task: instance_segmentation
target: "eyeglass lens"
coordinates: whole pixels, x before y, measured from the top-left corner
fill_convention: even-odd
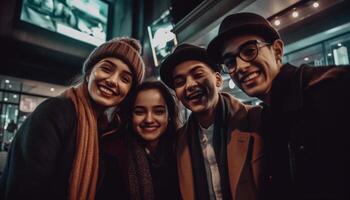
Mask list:
[[[234,55],[235,54],[226,54],[223,58],[223,64],[227,67],[229,71],[235,71],[237,66],[236,59],[237,56],[244,61],[249,62],[255,59],[258,53],[258,49],[257,42],[253,43],[250,42],[250,43],[242,45],[239,49],[239,53]]]

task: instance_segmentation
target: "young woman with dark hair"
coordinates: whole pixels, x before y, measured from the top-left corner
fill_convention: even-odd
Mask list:
[[[141,84],[136,91],[136,96],[131,100],[132,110],[132,139],[130,143],[129,166],[128,170],[130,194],[137,199],[137,197],[153,197],[153,199],[178,199],[178,186],[175,156],[173,146],[175,139],[176,130],[178,129],[180,124],[178,108],[173,96],[165,86],[160,81],[154,82],[146,82]]]
[[[168,90],[165,85],[158,81],[149,81],[141,84],[136,90],[131,100],[128,126],[126,130],[124,140],[119,140],[118,148],[115,148],[115,143],[109,147],[115,150],[119,168],[122,172],[122,177],[124,184],[125,194],[124,199],[130,199],[137,200],[142,199],[147,200],[160,199],[178,199],[179,197],[176,163],[173,146],[175,139],[176,132],[180,125],[180,121],[178,108],[173,96]]]

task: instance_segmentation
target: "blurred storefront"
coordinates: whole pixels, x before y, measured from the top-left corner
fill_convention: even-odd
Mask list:
[[[23,80],[11,77],[0,76],[0,113],[1,111],[0,120],[0,142],[1,146],[0,150],[7,150],[14,136],[16,131],[35,108],[48,97],[55,96],[62,92],[64,88],[61,86],[33,81]]]
[[[297,66],[304,63],[314,66],[335,65],[349,65],[350,45],[350,28],[349,32],[337,36],[332,38],[320,41],[317,43],[310,46],[286,53],[285,56],[284,62],[288,62]],[[286,49],[287,51],[289,46],[287,46]],[[295,44],[291,44],[291,46]]]

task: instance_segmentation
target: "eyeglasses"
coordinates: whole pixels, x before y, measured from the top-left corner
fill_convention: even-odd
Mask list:
[[[269,43],[257,40],[252,40],[242,44],[239,48],[238,53],[234,54],[230,52],[225,54],[222,58],[222,62],[221,62],[223,66],[222,71],[225,73],[235,73],[237,69],[237,65],[236,60],[237,56],[242,60],[246,62],[250,62],[254,60],[258,56],[259,52],[259,49],[265,46],[270,45],[272,44],[270,43]]]

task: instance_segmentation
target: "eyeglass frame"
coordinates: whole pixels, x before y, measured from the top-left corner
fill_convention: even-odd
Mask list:
[[[243,44],[238,48],[238,52],[236,54],[230,53],[232,52],[226,53],[223,57],[222,55],[222,60],[226,60],[224,58],[228,56],[233,57],[235,62],[235,63],[234,67],[229,67],[222,61],[220,65],[222,66],[222,72],[226,74],[228,74],[235,73],[237,70],[237,63],[236,61],[237,57],[246,62],[251,62],[256,59],[259,54],[259,49],[266,46],[272,45],[273,44],[268,42],[257,40],[249,40]],[[256,48],[257,52],[252,58],[246,59],[242,58],[241,53],[244,47],[252,44],[254,44]],[[263,46],[258,46],[261,45]]]

